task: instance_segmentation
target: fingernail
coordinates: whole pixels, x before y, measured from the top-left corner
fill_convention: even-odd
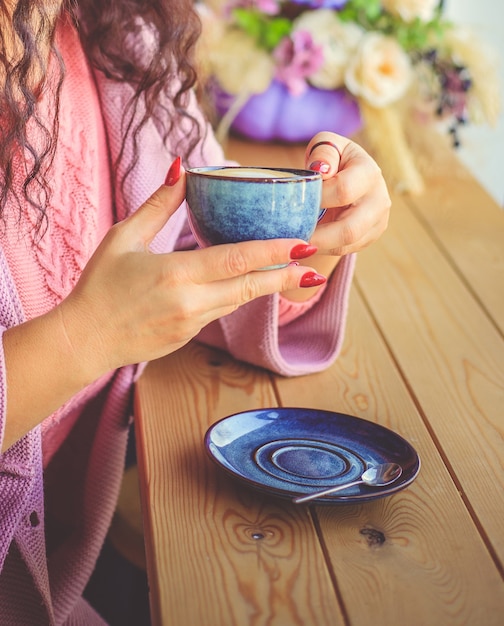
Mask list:
[[[292,261],[287,265],[292,266],[298,266],[301,264],[297,261]]]
[[[298,244],[292,248],[290,254],[290,258],[294,260],[303,259],[313,255],[317,252],[317,247],[309,244]]]
[[[330,170],[330,164],[327,164],[329,163],[322,161],[319,160],[315,161],[309,165],[309,169],[318,172],[322,174],[327,174]]]
[[[181,173],[181,158],[179,155],[173,162],[168,171],[164,184],[168,186],[172,186],[176,184],[180,177]]]
[[[325,283],[327,279],[322,275],[312,271],[304,274],[300,281],[300,287],[304,288],[317,286],[321,285]]]

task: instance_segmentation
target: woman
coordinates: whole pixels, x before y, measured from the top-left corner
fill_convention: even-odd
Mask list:
[[[197,250],[186,226],[183,204],[185,189],[184,166],[223,162],[223,155],[198,109],[192,90],[196,80],[191,53],[199,29],[190,1],[94,0],[5,0],[0,3],[0,120],[0,329],[2,333],[0,368],[0,618],[2,624],[98,624],[105,623],[81,597],[107,533],[121,480],[130,414],[131,387],[141,368],[136,365],[175,351],[195,336],[238,357],[289,376],[321,370],[335,358],[341,343],[353,255],[380,235],[386,227],[390,200],[378,167],[364,151],[349,140],[329,133],[318,134],[307,146],[306,165],[324,174],[324,206],[331,207],[310,243],[293,240],[254,242]],[[283,269],[255,273],[256,268],[292,261]]]

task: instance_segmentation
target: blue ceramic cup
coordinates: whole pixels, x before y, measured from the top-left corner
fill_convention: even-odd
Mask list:
[[[186,195],[189,224],[198,244],[203,247],[225,243],[234,243],[249,240],[260,240],[276,238],[298,238],[308,241],[313,233],[321,213],[322,179],[318,173],[302,169],[232,166],[211,166],[188,169]]]

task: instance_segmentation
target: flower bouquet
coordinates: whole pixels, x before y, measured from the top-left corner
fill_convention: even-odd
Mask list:
[[[198,50],[201,71],[220,121],[217,133],[223,140],[230,128],[252,139],[267,140],[304,141],[320,130],[329,130],[350,136],[362,126],[379,163],[404,191],[420,192],[422,183],[404,132],[405,117],[413,112],[423,120],[442,121],[457,146],[460,126],[470,121],[495,123],[500,112],[499,85],[492,53],[468,31],[443,19],[442,2],[436,0],[206,0],[199,5],[203,31]]]

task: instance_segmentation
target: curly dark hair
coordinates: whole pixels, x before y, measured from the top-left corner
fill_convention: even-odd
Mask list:
[[[125,81],[134,86],[134,96],[123,114],[124,139],[123,148],[127,137],[133,140],[133,162],[127,164],[126,177],[138,159],[136,138],[148,119],[159,114],[159,96],[173,75],[178,75],[178,90],[171,99],[169,115],[163,115],[165,141],[180,117],[189,117],[193,123],[186,156],[195,148],[201,131],[184,109],[185,95],[196,83],[193,49],[200,32],[200,21],[190,0],[64,0],[62,10],[67,11],[75,23],[90,63],[112,80]],[[51,192],[48,174],[55,152],[58,136],[58,108],[60,91],[65,75],[64,63],[54,44],[54,9],[47,0],[0,0],[0,80],[4,87],[0,94],[0,217],[4,218],[8,201],[13,201],[21,211],[21,196],[37,213],[37,233],[47,224],[47,209]],[[60,73],[54,91],[54,118],[49,128],[37,115],[37,100],[48,63],[48,47]],[[154,35],[155,43],[147,60],[143,59],[141,63],[126,51],[127,40],[141,28],[148,28]],[[26,163],[26,174],[21,191],[14,188],[14,157],[21,151]],[[30,141],[27,131],[28,123],[37,127],[37,146]],[[140,101],[144,106],[144,113],[139,122],[133,122]],[[112,168],[115,177],[118,163]],[[122,150],[118,162],[124,157]]]

